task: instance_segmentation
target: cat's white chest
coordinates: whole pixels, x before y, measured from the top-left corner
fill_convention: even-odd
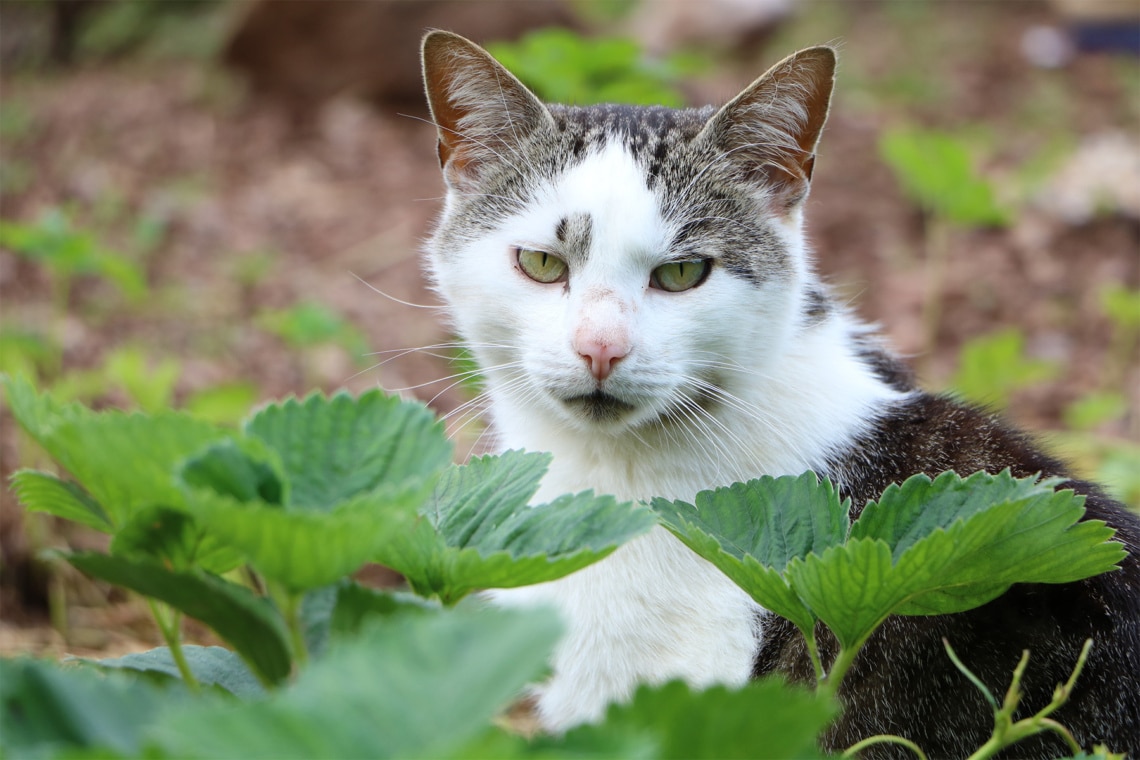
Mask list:
[[[757,605],[729,579],[685,547],[663,528],[655,528],[651,533],[625,545],[608,558],[566,578],[536,586],[492,592],[498,604],[549,605],[559,610],[568,629],[553,658],[553,677],[538,689],[540,719],[547,730],[557,731],[602,718],[609,702],[625,700],[640,683],[659,683],[680,677],[696,687],[717,683],[737,685],[747,682],[758,643]]]

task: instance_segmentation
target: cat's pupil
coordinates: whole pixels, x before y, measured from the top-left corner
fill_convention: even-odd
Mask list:
[[[568,266],[562,259],[547,252],[519,247],[521,248],[516,248],[516,260],[521,271],[534,281],[544,284],[548,284],[564,280],[567,275]]]
[[[703,283],[710,268],[710,263],[706,258],[696,260],[671,262],[658,267],[651,273],[650,283],[651,287],[670,292],[679,292],[691,289]]]

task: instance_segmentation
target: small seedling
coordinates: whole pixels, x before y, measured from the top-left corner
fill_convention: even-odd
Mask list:
[[[585,38],[567,29],[551,28],[529,33],[515,43],[499,43],[488,45],[488,51],[546,101],[581,105],[609,102],[649,105],[682,106],[683,98],[673,85],[681,75],[695,73],[703,63],[692,56],[675,56],[660,64],[651,64],[644,59],[636,43],[626,38]]]
[[[950,386],[967,401],[1002,409],[1008,405],[1013,393],[1054,377],[1060,369],[1057,363],[1041,359],[1026,358],[1023,333],[1014,327],[972,339],[962,347],[959,358],[959,365]]]

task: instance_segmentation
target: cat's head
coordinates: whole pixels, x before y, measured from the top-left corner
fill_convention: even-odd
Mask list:
[[[436,31],[424,37],[423,58],[427,97],[439,132],[438,153],[448,189],[442,217],[428,245],[431,272],[463,338],[471,345],[498,401],[581,430],[615,435],[663,420],[698,421],[713,406],[733,403],[741,390],[779,365],[797,331],[818,317],[820,303],[801,233],[801,210],[812,172],[816,145],[828,112],[835,62],[831,48],[810,48],[784,59],[720,110],[607,105],[584,107],[545,105],[480,47],[455,34]]]

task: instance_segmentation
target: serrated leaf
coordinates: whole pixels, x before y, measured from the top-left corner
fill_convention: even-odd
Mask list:
[[[266,461],[272,456],[264,447],[255,444],[256,439],[239,442],[232,439],[227,439],[213,445],[187,460],[181,468],[181,476],[187,485],[196,488],[207,488],[242,502],[259,501],[279,507],[287,502],[288,484],[278,475],[277,468]],[[254,452],[249,449],[263,449]]]
[[[8,381],[9,400],[19,421],[46,451],[74,476],[94,501],[100,505],[113,529],[123,526],[138,510],[159,505],[178,507],[182,498],[174,477],[175,463],[227,435],[211,424],[178,413],[166,412],[153,417],[112,411],[95,414],[73,405],[59,405],[46,396],[39,396],[25,383]]]
[[[333,635],[342,636],[356,634],[367,624],[378,618],[396,615],[421,615],[435,613],[439,608],[414,595],[407,593],[369,588],[353,582],[348,582],[338,587],[335,599],[335,605],[331,613],[330,630]]]
[[[240,757],[304,758],[321,757],[417,758],[447,756],[483,731],[489,719],[541,671],[560,631],[554,615],[546,611],[482,610],[396,617],[365,630],[358,638],[343,642],[304,670],[293,686],[254,704],[197,707],[165,715],[151,735],[171,756],[191,758]]]
[[[595,497],[591,492],[563,496],[548,505],[528,506],[549,461],[549,456],[512,451],[496,457],[483,457],[446,472],[422,511],[426,516],[408,530],[394,536],[380,547],[373,559],[404,574],[416,592],[426,596],[438,595],[445,604],[452,604],[475,589],[529,585],[559,578],[605,557],[624,542],[651,529],[656,522],[649,511],[618,503],[611,496]]]
[[[217,646],[184,645],[182,649],[186,662],[196,678],[202,685],[216,685],[237,696],[244,698],[258,697],[266,694],[265,689],[242,658],[233,651]],[[121,657],[86,661],[102,669],[128,670],[161,673],[180,679],[181,674],[168,647],[160,647],[143,652],[127,654]]]
[[[667,528],[695,552],[716,566],[766,608],[790,620],[806,633],[811,631],[817,618],[781,574],[789,564],[814,552],[820,552],[843,541],[848,529],[848,501],[841,502],[831,483],[809,472],[797,477],[763,478],[697,494],[695,505],[655,498],[651,505]]]
[[[894,484],[888,487],[877,501],[869,502],[851,528],[851,538],[879,538],[892,547],[892,555],[895,560],[918,540],[928,535],[936,528],[947,528],[955,522],[1004,502],[1019,501],[1035,495],[1050,493],[1059,480],[1039,481],[1034,477],[1014,479],[1008,469],[996,475],[980,471],[964,479],[952,471],[943,472],[934,480],[923,474],[910,477],[901,486]]]
[[[1015,583],[1066,583],[1111,570],[1126,556],[1122,545],[1110,540],[1114,532],[1098,521],[1078,522],[1083,513],[1083,499],[1068,491],[1052,491],[1050,482],[1017,481],[1007,476],[972,477],[966,480],[943,476],[933,481],[916,481],[885,495],[865,526],[858,520],[848,543],[790,565],[787,574],[798,594],[846,647],[858,646],[888,614],[945,614],[967,610],[994,599]],[[898,521],[883,512],[893,506],[901,511]],[[871,536],[877,532],[896,542],[894,552],[888,542]],[[960,490],[962,482],[970,482],[969,493]],[[931,504],[929,516],[920,507]]]
[[[331,511],[289,511],[261,502],[243,503],[205,489],[187,490],[188,508],[222,540],[242,554],[262,575],[293,593],[308,591],[332,584],[358,569],[374,556],[379,545],[407,533],[415,520],[415,510],[423,500],[420,493],[374,491],[360,494],[335,506]]]
[[[128,559],[95,553],[63,555],[74,566],[85,573],[159,600],[208,625],[237,651],[267,683],[276,683],[288,676],[291,668],[291,653],[288,634],[281,616],[266,599],[257,596],[247,589],[200,570],[175,572],[154,561]]]
[[[901,584],[905,580],[892,574],[890,550],[885,542],[869,539],[852,539],[844,545],[831,547],[821,555],[812,554],[789,565],[787,576],[800,599],[830,628],[844,648],[857,647],[907,596]]]
[[[16,472],[12,477],[12,488],[20,502],[30,511],[44,512],[82,524],[104,533],[112,532],[113,528],[103,507],[74,482],[66,481],[48,473],[24,469]]]
[[[675,681],[659,686],[641,686],[628,704],[610,706],[604,723],[580,728],[568,733],[564,740],[549,741],[555,748],[562,742],[579,743],[588,736],[603,737],[610,735],[632,734],[650,738],[657,747],[654,756],[663,760],[697,758],[820,758],[816,738],[838,711],[829,700],[775,679],[763,679],[737,689],[716,686],[700,692],[693,692],[683,683]]]
[[[21,375],[13,377],[6,376],[2,378],[9,407],[17,421],[26,432],[46,449],[45,440],[49,439],[55,428],[67,421],[82,417],[91,416],[91,412],[78,404],[72,403],[64,404],[45,394],[39,394],[26,376]]]
[[[328,510],[340,503],[383,486],[389,488],[399,485],[409,490],[420,484],[431,484],[438,472],[450,462],[451,446],[444,436],[440,424],[426,407],[388,396],[377,390],[354,398],[342,392],[329,398],[314,393],[302,402],[292,399],[284,403],[267,406],[246,423],[246,433],[262,440],[280,455],[285,477],[291,485],[290,507],[314,510]]]
[[[121,678],[107,678],[79,667],[62,668],[54,664],[27,659],[16,660],[0,659],[0,733],[3,737],[5,754],[14,757],[54,756],[64,751],[87,748],[101,748],[136,757],[142,750],[141,731],[163,703],[177,699],[143,682]]]
[[[181,510],[157,506],[138,510],[115,535],[111,543],[111,553],[116,556],[156,560],[171,570],[182,571],[197,567],[210,573],[222,574],[234,569],[242,563],[242,555],[213,534],[203,530],[202,525],[190,514]]]
[[[840,500],[831,482],[808,472],[799,476],[765,477],[697,494],[694,506],[684,502],[654,499],[651,506],[668,526],[684,524],[715,538],[723,551],[738,559],[753,556],[763,565],[781,572],[792,559],[814,552],[818,553],[843,541],[847,534],[849,502]]]

